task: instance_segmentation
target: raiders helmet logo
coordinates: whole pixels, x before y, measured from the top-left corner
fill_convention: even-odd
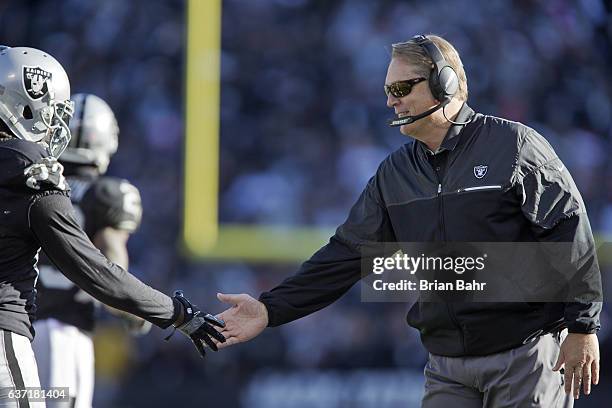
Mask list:
[[[479,166],[474,166],[473,170],[475,178],[481,179],[486,175],[488,168],[488,166],[486,165],[477,165]]]
[[[41,98],[48,93],[48,81],[52,79],[52,74],[38,67],[29,67],[23,66],[23,83],[26,91],[30,98],[36,100]]]

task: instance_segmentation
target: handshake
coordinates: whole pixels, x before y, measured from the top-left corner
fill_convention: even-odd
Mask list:
[[[189,337],[202,357],[205,356],[206,345],[214,351],[232,345],[250,340],[263,331],[268,324],[268,313],[264,304],[246,294],[233,295],[217,293],[218,300],[233,306],[216,316],[202,312],[185,298],[182,291],[176,291],[173,300],[181,305],[181,313],[173,324],[174,328]],[[170,338],[174,332],[165,339]]]

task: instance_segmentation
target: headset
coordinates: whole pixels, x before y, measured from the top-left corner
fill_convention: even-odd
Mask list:
[[[437,46],[429,39],[423,35],[418,35],[412,38],[412,41],[421,46],[432,60],[434,65],[429,77],[429,86],[434,98],[441,102],[446,100],[450,100],[458,90],[458,77],[454,69],[448,63]]]
[[[449,103],[457,91],[459,82],[458,77],[453,67],[448,64],[437,45],[424,35],[416,35],[409,40],[421,46],[432,60],[434,66],[429,76],[429,87],[433,97],[440,103],[432,108],[418,115],[405,117],[389,121],[389,126],[393,127],[408,124],[427,116],[444,107]],[[470,122],[454,122],[447,118],[453,124],[466,124]]]

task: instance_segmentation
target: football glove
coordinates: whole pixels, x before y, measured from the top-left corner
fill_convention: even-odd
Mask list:
[[[26,183],[27,186],[35,190],[40,190],[42,185],[45,185],[49,187],[54,187],[60,190],[65,191],[69,189],[63,174],[63,166],[53,157],[46,157],[28,167],[24,170],[24,174],[27,178]]]
[[[174,299],[178,300],[183,307],[183,319],[179,318],[180,322],[174,324],[174,327],[186,336],[189,337],[203,358],[205,355],[205,346],[209,347],[214,351],[219,350],[211,338],[213,338],[220,342],[226,342],[225,337],[216,330],[214,326],[222,328],[225,327],[225,323],[221,320],[212,315],[201,311],[185,298],[182,291],[176,291],[174,295]]]

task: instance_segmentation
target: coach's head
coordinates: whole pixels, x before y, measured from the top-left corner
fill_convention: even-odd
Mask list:
[[[456,116],[468,96],[467,80],[462,62],[456,49],[446,40],[436,35],[414,36],[410,41],[393,44],[391,58],[385,82],[385,91],[387,95],[387,105],[395,111],[396,117],[389,125],[399,126],[402,134],[411,136],[428,144],[432,137],[441,133],[445,133]]]

